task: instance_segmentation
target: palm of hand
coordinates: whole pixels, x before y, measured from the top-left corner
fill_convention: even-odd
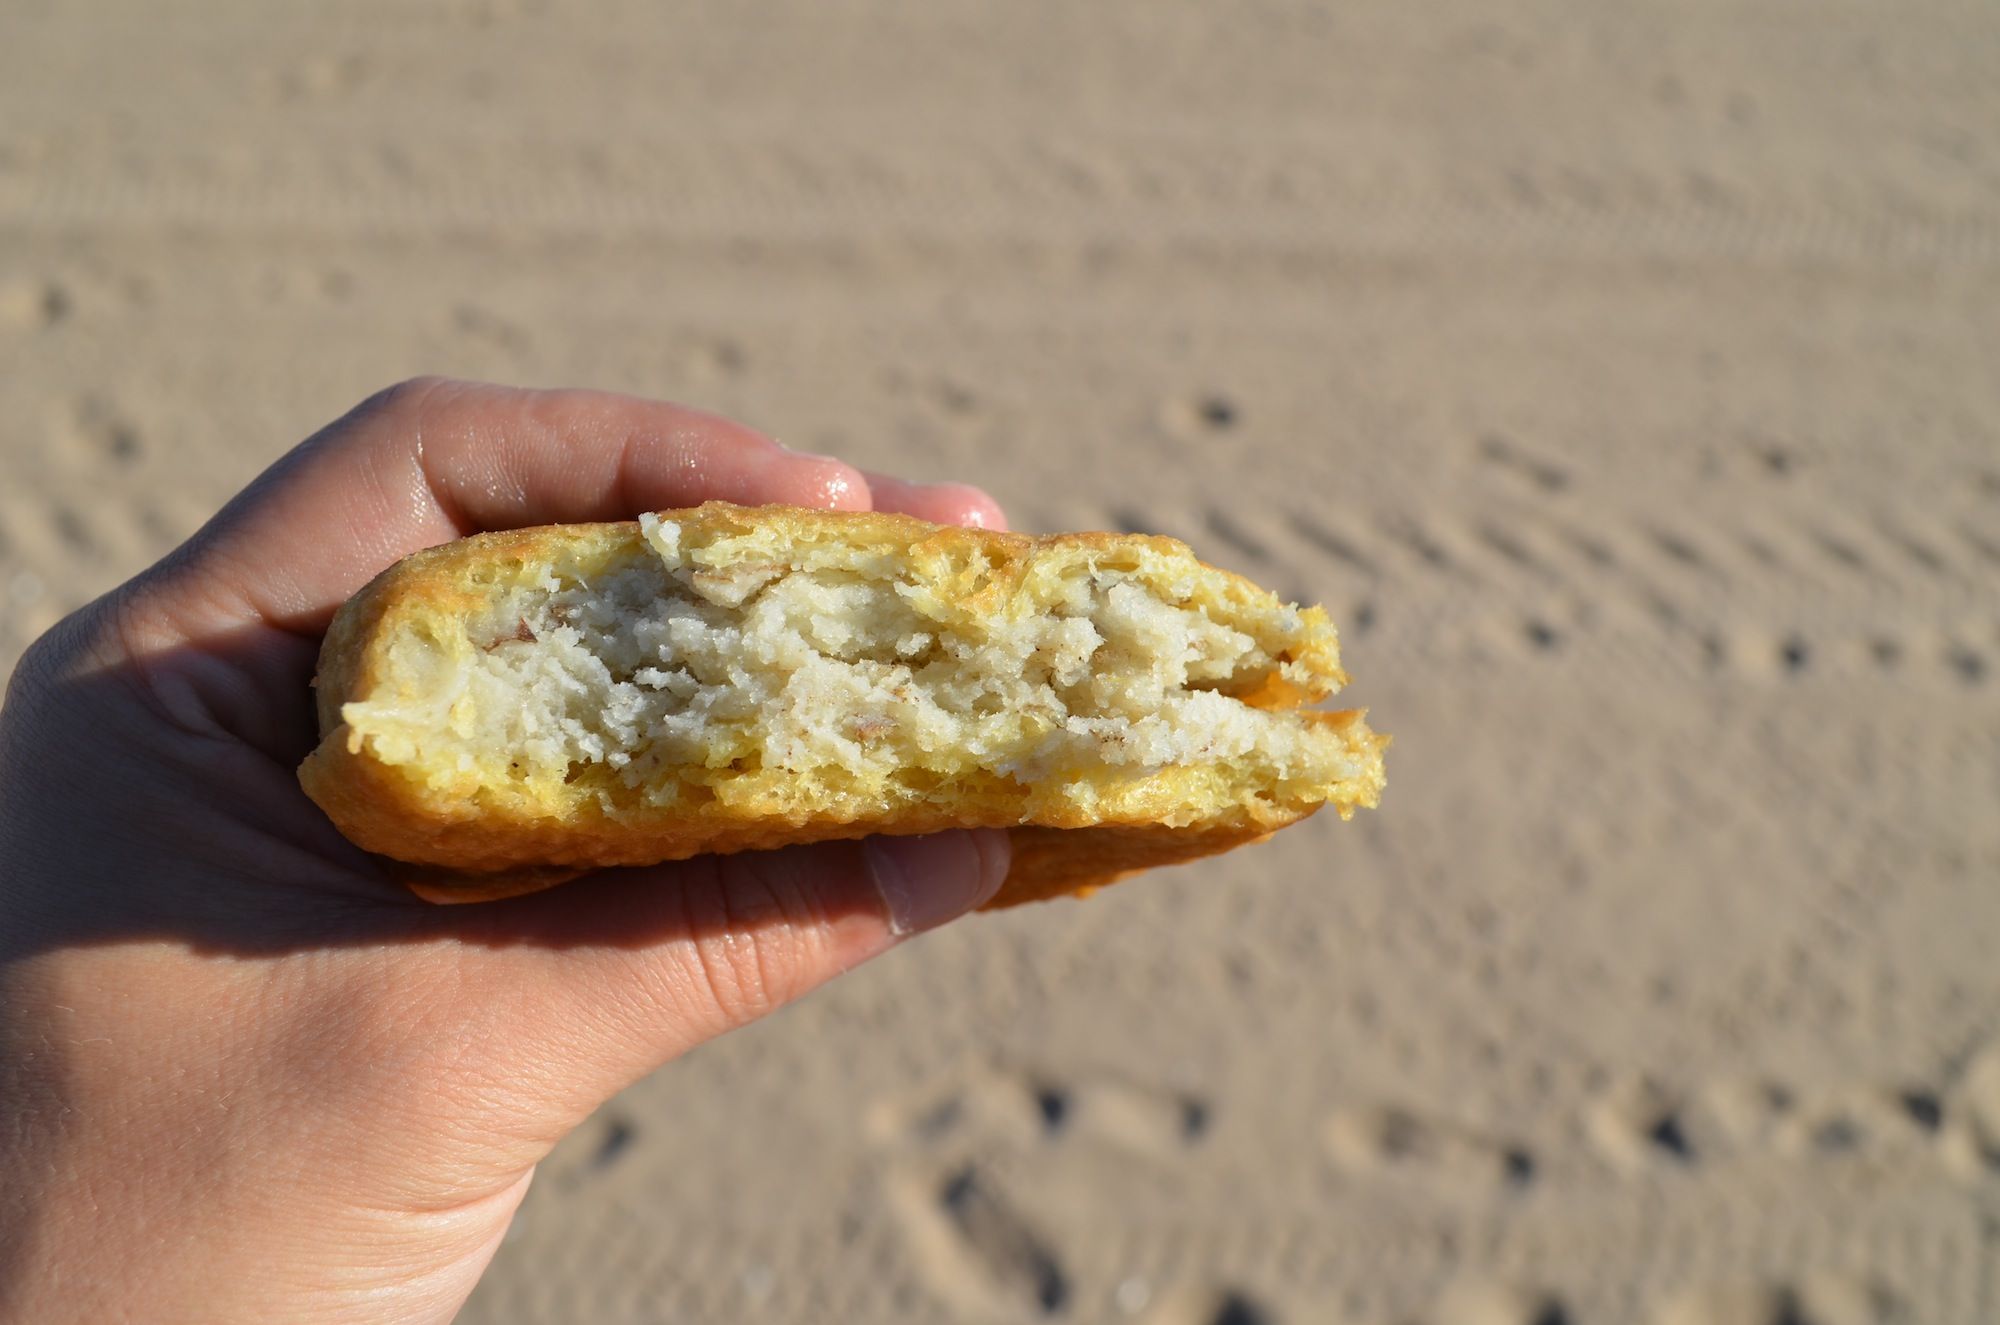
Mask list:
[[[783,450],[722,420],[621,398],[423,382],[378,396],[289,455],[174,557],[61,625],[22,661],[0,721],[0,1107],[18,1125],[0,1133],[0,1302],[33,1317],[395,1320],[447,1320],[463,1302],[496,1247],[541,1155],[603,1100],[638,1075],[990,895],[1005,874],[1004,840],[963,834],[897,844],[900,875],[929,885],[927,898],[883,892],[864,846],[843,844],[603,874],[552,893],[468,908],[430,908],[390,883],[302,797],[292,771],[314,740],[308,684],[324,622],[343,598],[396,556],[478,528],[612,517],[706,499],[896,508],[935,519],[993,523],[999,513],[974,489],[910,486]]]

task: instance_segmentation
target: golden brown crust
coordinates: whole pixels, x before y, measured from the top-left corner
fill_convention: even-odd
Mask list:
[[[1167,769],[1142,780],[1116,823],[1080,811],[1042,814],[1024,826],[1018,801],[970,792],[869,815],[804,813],[750,793],[664,812],[611,817],[585,800],[531,800],[513,787],[499,793],[475,779],[452,784],[379,759],[341,720],[342,706],[393,683],[385,641],[397,626],[473,616],[512,567],[533,566],[556,555],[588,562],[644,550],[636,523],[539,528],[482,535],[416,554],[384,572],[346,603],[330,627],[321,656],[317,706],[323,740],[298,772],[306,791],[357,845],[405,863],[398,872],[431,900],[473,900],[548,887],[586,870],[877,834],[916,834],[958,827],[1010,828],[1017,856],[1007,884],[990,905],[1001,906],[1092,888],[1137,870],[1211,854],[1261,838],[1310,814],[1318,805],[1256,800],[1184,827],[1169,827],[1148,809],[1176,805],[1187,769]],[[1040,550],[1075,546],[1100,557],[1191,557],[1173,540],[1113,534],[1026,535],[935,526],[903,516],[710,505],[671,516],[693,533],[750,530],[781,543],[831,538],[906,558],[969,612],[995,612],[1013,597]],[[1288,682],[1273,675],[1245,703],[1278,710],[1319,699],[1343,682],[1329,629],[1311,637]],[[1381,783],[1379,753],[1387,740],[1369,731],[1358,711],[1298,715],[1338,731],[1369,771],[1333,797],[1343,815],[1374,800]],[[1268,595],[1240,577],[1226,576],[1223,594],[1267,601]]]
[[[1083,896],[1133,874],[1220,853],[1265,839],[1277,828],[1177,829],[1154,825],[1059,829],[1030,826],[1009,829],[1012,865],[1002,889],[980,909],[995,910],[1068,895]],[[557,886],[588,872],[573,868],[526,869],[489,875],[473,875],[397,865],[394,872],[399,881],[425,900],[444,905],[471,903],[528,894]]]

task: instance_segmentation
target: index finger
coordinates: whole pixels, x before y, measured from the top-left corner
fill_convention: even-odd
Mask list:
[[[781,503],[835,509],[868,509],[871,495],[865,477],[839,460],[791,452],[750,428],[686,407],[591,390],[531,390],[439,379],[417,379],[379,393],[287,454],[200,530],[171,568],[198,587],[204,605],[242,622],[260,621],[298,631],[322,630],[336,607],[383,568],[412,552],[478,531],[551,523],[629,518],[639,511],[690,505],[712,498],[748,504]]]

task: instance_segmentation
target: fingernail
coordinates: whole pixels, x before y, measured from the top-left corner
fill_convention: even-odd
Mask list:
[[[996,508],[991,512],[969,505],[963,513],[965,526],[974,528],[1006,529],[1006,523],[1004,516],[1000,515]]]
[[[864,840],[864,854],[874,882],[884,904],[893,933],[908,935],[928,930],[964,914],[992,898],[1004,880],[1008,862],[1006,834],[991,829],[901,837],[875,837]]]
[[[867,510],[870,504],[869,491],[865,478],[847,462],[837,457],[801,451],[791,451],[786,447],[785,463],[796,466],[799,461],[819,469],[818,477],[805,480],[810,484],[810,495],[799,504],[826,509]],[[793,479],[802,478],[794,468]]]
[[[774,438],[773,441],[792,458],[837,463],[846,463],[842,458],[830,454],[810,451],[795,447]]]

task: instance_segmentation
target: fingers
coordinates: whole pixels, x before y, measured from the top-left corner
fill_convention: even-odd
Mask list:
[[[709,1038],[751,1022],[903,940],[975,909],[997,893],[1010,867],[1008,837],[996,829],[844,842],[692,860],[643,869],[613,871],[537,895],[446,910],[468,941],[508,948],[499,978],[511,988],[553,989],[557,1007],[538,1002],[524,1034],[576,1069],[591,1067],[582,1108]]]
[[[1005,518],[991,496],[962,483],[920,484],[861,472],[834,458],[791,452],[751,429],[697,410],[615,394],[574,390],[547,391],[421,378],[378,394],[289,453],[219,514],[155,580],[177,582],[218,627],[256,619],[308,634],[323,628],[333,609],[381,569],[412,552],[468,533],[556,522],[626,519],[641,511],[691,505],[710,499],[841,509],[886,508],[942,523],[1004,529]]]
[[[387,565],[409,553],[471,532],[557,522],[626,519],[643,510],[692,505],[708,499],[864,510],[871,503],[867,481],[858,471],[835,459],[791,453],[756,432],[715,416],[669,404],[592,391],[542,391],[426,378],[378,394],[288,454],[199,533],[174,568],[209,604],[303,631],[322,628],[334,607]]]
[[[561,522],[607,520],[713,500],[867,510],[874,498],[868,476],[834,458],[790,452],[761,434],[722,418],[669,404],[592,391],[542,391],[424,378],[377,394],[282,458],[175,554],[107,601],[120,649],[134,658],[164,656],[191,642],[212,653],[217,639],[257,640],[259,666],[206,668],[217,676],[191,687],[204,714],[228,713],[227,728],[267,750],[293,749],[304,712],[293,700],[332,612],[373,576],[409,553],[476,531]],[[916,484],[878,475],[882,507],[941,522],[1004,528],[999,507],[983,491],[961,484]]]
[[[908,514],[937,523],[1003,530],[1008,527],[1003,511],[992,497],[977,487],[956,482],[916,483],[872,471],[865,471],[864,475],[871,492],[875,509]]]

